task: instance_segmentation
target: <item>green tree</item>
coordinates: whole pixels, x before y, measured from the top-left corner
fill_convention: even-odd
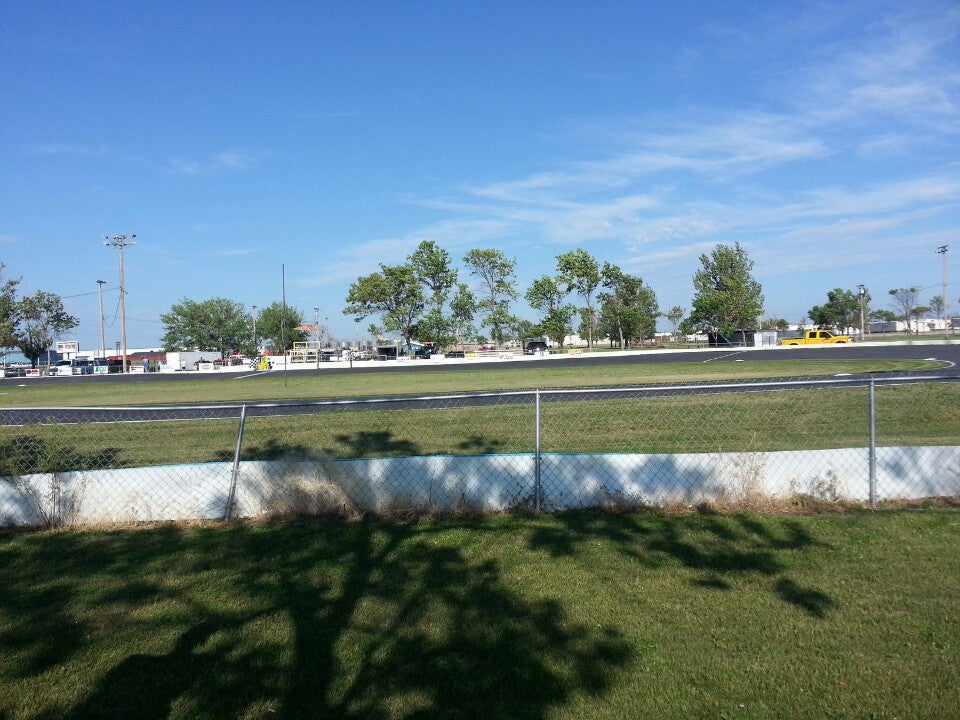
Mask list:
[[[381,271],[360,278],[350,287],[347,299],[348,304],[343,312],[361,319],[373,314],[380,314],[386,331],[399,331],[403,337],[409,354],[411,347],[413,330],[425,307],[425,298],[416,271],[411,264],[392,266],[380,264]]]
[[[815,306],[808,311],[808,315],[812,322],[820,328],[837,327],[842,333],[852,327],[859,327],[859,322],[861,306],[860,296],[857,292],[835,288],[827,293],[827,302],[823,305]],[[865,306],[869,300],[866,294],[863,301]]]
[[[425,285],[428,292],[427,300],[432,307],[441,310],[449,297],[449,293],[458,284],[458,274],[456,269],[452,267],[449,253],[432,241],[423,241],[413,253],[408,258],[409,263],[413,268],[417,277]]]
[[[483,298],[478,304],[478,309],[486,311],[482,321],[491,327],[491,336],[494,342],[502,343],[504,338],[504,328],[512,322],[513,318],[509,311],[509,302],[517,297],[515,274],[516,261],[506,257],[497,249],[473,249],[466,254],[464,261],[472,275],[480,279],[483,286]]]
[[[680,324],[684,318],[685,310],[680,306],[673,306],[664,316],[671,325],[671,336],[675,338],[677,334]]]
[[[738,242],[733,247],[718,245],[710,256],[704,254],[700,255],[701,268],[694,275],[693,282],[696,293],[692,302],[693,308],[689,318],[691,327],[699,331],[715,332],[727,336],[735,330],[755,327],[763,307],[762,285],[752,277],[753,262]]]
[[[472,324],[478,308],[478,303],[475,296],[466,284],[458,283],[456,292],[450,302],[451,314],[451,326],[454,342],[462,346],[466,337],[476,337],[476,329]]]
[[[171,307],[170,311],[160,316],[165,329],[161,341],[167,351],[192,350],[218,352],[224,358],[230,350],[243,350],[248,352],[253,349],[253,333],[251,319],[242,304],[222,297],[217,297],[198,302],[185,298]],[[257,333],[260,338],[268,338],[263,319],[265,311],[258,318]]]
[[[538,333],[547,336],[552,342],[562,346],[567,335],[572,332],[571,321],[577,309],[572,305],[564,302],[567,292],[563,290],[554,278],[545,275],[533,281],[524,297],[530,306],[542,313],[541,319],[537,325]]]
[[[15,305],[15,343],[35,368],[40,357],[45,353],[49,364],[51,347],[61,334],[77,327],[79,320],[65,311],[60,295],[43,291],[38,291],[32,295],[23,298]]]
[[[931,297],[929,306],[931,310],[939,320],[944,318],[945,304],[943,296],[939,295]]]
[[[264,345],[270,352],[278,354],[285,353],[293,348],[294,343],[307,341],[311,335],[309,331],[296,329],[303,326],[306,320],[305,315],[299,310],[280,301],[276,301],[262,310],[258,319],[257,332]]]
[[[765,318],[760,323],[760,328],[764,330],[775,330],[784,331],[789,328],[789,324],[787,320],[782,318]]]
[[[917,306],[920,288],[915,286],[907,288],[892,289],[887,292],[893,299],[894,309],[900,312],[900,316],[907,324],[908,330],[910,330],[916,306]]]
[[[609,337],[618,339],[620,347],[626,348],[631,341],[640,341],[654,337],[656,329],[656,320],[660,313],[654,291],[643,283],[642,278],[625,273],[617,266],[605,262],[602,271],[603,285],[608,291],[599,295],[601,305],[598,327],[601,332]]]
[[[869,313],[868,317],[870,321],[883,322],[893,322],[898,319],[897,315],[893,311],[884,309],[877,309],[879,310],[874,310]]]
[[[584,299],[586,312],[584,318],[588,339],[588,347],[593,347],[594,332],[596,324],[596,316],[594,308],[593,295],[596,289],[601,283],[603,279],[598,261],[585,251],[580,249],[557,256],[557,269],[560,281],[564,284],[567,292],[574,291]]]
[[[0,261],[0,349],[12,348],[17,346],[16,332],[17,324],[17,316],[16,309],[17,301],[16,294],[20,279],[5,279],[5,264]]]

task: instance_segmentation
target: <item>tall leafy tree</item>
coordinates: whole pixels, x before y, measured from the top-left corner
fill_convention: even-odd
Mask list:
[[[663,316],[667,319],[671,326],[671,334],[674,338],[677,334],[680,324],[684,318],[685,310],[680,306],[674,306]]]
[[[480,279],[483,287],[483,296],[478,307],[486,313],[482,321],[491,327],[491,338],[498,343],[504,342],[504,328],[512,322],[513,318],[509,310],[509,302],[517,297],[515,274],[516,260],[508,259],[501,251],[494,249],[473,249],[466,254],[464,261],[472,275]]]
[[[0,261],[0,348],[12,348],[17,346],[16,332],[17,322],[16,306],[17,302],[16,294],[20,279],[8,279],[5,275],[6,265]]]
[[[16,332],[15,338],[16,344],[34,367],[45,352],[49,364],[51,347],[60,335],[78,326],[78,319],[66,312],[59,294],[38,291],[32,295],[24,297],[16,304],[15,316]]]
[[[202,301],[196,301],[185,298],[171,307],[170,311],[160,315],[165,330],[161,340],[167,351],[192,350],[218,352],[223,358],[232,350],[251,350],[253,345],[253,331],[251,319],[241,303],[222,297],[215,297]],[[258,319],[257,333],[259,337],[266,337],[263,319],[264,311]]]
[[[576,311],[575,307],[571,304],[564,302],[567,293],[557,282],[554,278],[545,275],[533,281],[524,297],[533,309],[539,310],[542,314],[537,326],[541,334],[545,335],[554,343],[562,345],[566,336],[572,332],[571,321]]]
[[[423,241],[408,258],[409,263],[413,268],[416,275],[426,288],[428,304],[441,311],[449,296],[450,292],[458,283],[458,272],[452,265],[449,253],[432,241]]]
[[[827,293],[827,302],[823,305],[815,306],[808,311],[808,315],[812,322],[820,328],[835,327],[843,331],[851,327],[859,327],[861,304],[860,296],[857,292],[835,288]],[[868,293],[864,298],[864,306],[868,303]]]
[[[567,292],[574,291],[584,299],[585,305],[585,315],[584,322],[586,326],[588,339],[588,347],[593,347],[594,332],[596,321],[593,296],[595,291],[602,281],[601,271],[598,261],[585,251],[580,249],[557,256],[557,269],[560,281],[564,284]]]
[[[290,350],[296,342],[303,342],[310,339],[310,332],[303,330],[297,330],[306,323],[304,314],[296,308],[279,301],[275,302],[263,309],[258,318],[257,331],[258,336],[270,352],[277,353],[283,353]]]
[[[601,332],[610,337],[618,338],[620,347],[627,347],[630,342],[640,341],[654,337],[659,309],[654,291],[643,283],[642,278],[624,272],[617,266],[605,262],[602,270],[603,286],[607,291],[600,294],[601,307],[598,326]]]
[[[734,330],[754,328],[762,312],[764,299],[760,283],[752,276],[753,262],[738,242],[732,247],[720,244],[710,255],[700,254],[700,266],[693,278],[695,293],[688,325],[699,331],[717,332],[722,335],[730,335]]]
[[[944,318],[945,302],[942,294],[931,297],[929,307],[939,320]]]
[[[463,283],[458,283],[456,291],[450,302],[451,316],[451,326],[454,342],[462,346],[466,338],[476,336],[476,329],[472,324],[478,308],[478,301],[468,286]]]
[[[380,264],[380,271],[360,278],[350,286],[347,299],[348,304],[343,312],[361,319],[374,314],[380,315],[387,331],[396,331],[401,332],[410,353],[413,330],[424,309],[426,300],[415,268],[409,264],[391,266]]]
[[[408,261],[425,290],[425,295],[429,309],[417,323],[414,330],[420,339],[429,339],[441,347],[448,347],[455,339],[453,319],[445,313],[445,307],[451,291],[458,283],[458,272],[452,265],[449,253],[432,241],[423,241],[409,257]]]

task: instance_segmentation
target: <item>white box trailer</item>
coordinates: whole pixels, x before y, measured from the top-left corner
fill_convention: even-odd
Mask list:
[[[219,359],[219,353],[215,351],[180,351],[166,353],[165,369],[172,371],[197,371],[199,363],[211,363]]]

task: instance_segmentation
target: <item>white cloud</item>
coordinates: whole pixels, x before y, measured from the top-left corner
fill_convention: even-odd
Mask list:
[[[187,175],[196,176],[245,171],[255,164],[256,157],[248,151],[240,149],[232,149],[217,154],[204,161],[194,159],[176,158],[170,160],[170,166],[176,171]]]

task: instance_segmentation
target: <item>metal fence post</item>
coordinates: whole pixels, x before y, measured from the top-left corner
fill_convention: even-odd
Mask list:
[[[535,511],[538,513],[542,511],[541,463],[541,401],[539,387],[535,394],[535,463],[534,467],[535,477]]]
[[[231,484],[224,514],[224,520],[230,520],[232,516],[236,496],[236,492],[238,481],[239,466],[245,422],[246,405],[241,405],[241,412],[239,422],[238,433],[233,464],[231,478]]]
[[[875,395],[875,381],[871,376],[869,388],[869,413],[870,435],[869,460],[869,500],[871,507],[875,509],[877,504],[876,469],[876,418]]]

